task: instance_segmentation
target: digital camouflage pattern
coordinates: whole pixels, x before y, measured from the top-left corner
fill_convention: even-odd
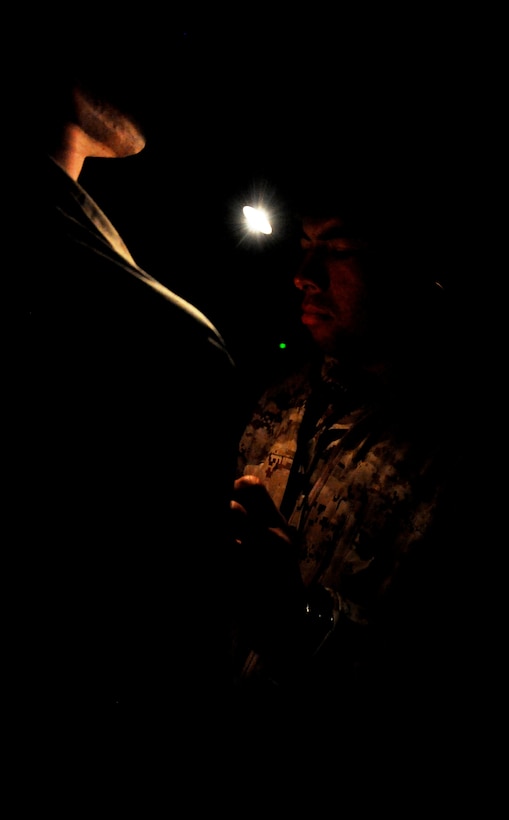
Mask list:
[[[420,391],[403,393],[368,378],[361,384],[349,382],[332,358],[323,360],[319,374],[310,366],[263,393],[242,436],[239,450],[238,475],[253,474],[263,479],[278,507],[285,515],[297,538],[302,576],[308,588],[320,583],[333,595],[336,614],[334,634],[326,642],[322,652],[329,655],[333,667],[352,674],[365,663],[371,664],[370,651],[379,657],[390,651],[388,642],[394,639],[388,624],[408,626],[409,599],[417,609],[416,587],[426,586],[427,575],[415,570],[425,564],[430,539],[435,537],[446,485],[442,425],[423,384]],[[261,669],[262,661],[251,653],[245,669],[250,676]]]

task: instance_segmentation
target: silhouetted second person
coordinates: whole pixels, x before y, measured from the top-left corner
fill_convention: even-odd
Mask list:
[[[162,714],[175,697],[190,719],[204,715],[230,687],[229,633],[226,627],[229,547],[229,505],[234,474],[237,388],[236,369],[220,334],[205,315],[140,267],[104,211],[79,183],[84,163],[94,158],[120,159],[140,153],[145,145],[144,115],[159,99],[155,88],[162,68],[143,53],[144,63],[125,53],[125,36],[88,24],[71,41],[48,38],[37,84],[41,131],[31,159],[38,208],[33,240],[29,236],[24,256],[29,262],[21,312],[24,361],[20,361],[24,393],[18,421],[23,431],[17,462],[24,505],[23,600],[19,602],[21,663],[14,669],[27,703],[53,710]],[[206,439],[208,458],[202,458]]]

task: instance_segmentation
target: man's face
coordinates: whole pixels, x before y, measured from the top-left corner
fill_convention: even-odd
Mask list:
[[[333,355],[353,342],[353,349],[365,338],[368,328],[368,293],[363,264],[363,252],[367,249],[364,241],[346,228],[345,222],[339,217],[305,217],[302,221],[301,246],[304,252],[304,258],[294,278],[294,284],[302,293],[302,322],[308,329],[315,342],[323,352]]]

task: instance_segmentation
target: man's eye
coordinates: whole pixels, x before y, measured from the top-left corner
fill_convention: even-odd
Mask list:
[[[344,241],[313,241],[303,237],[300,242],[302,250],[327,256],[332,259],[341,260],[348,260],[356,256],[359,252],[359,248],[349,247],[345,247]]]
[[[330,253],[339,253],[350,254],[354,253],[356,249],[351,247],[345,247],[343,242],[340,244],[336,242],[318,241],[313,241],[303,237],[300,241],[301,247],[305,250],[313,249],[326,251]]]

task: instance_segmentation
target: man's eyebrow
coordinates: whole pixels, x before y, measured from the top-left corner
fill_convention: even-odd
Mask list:
[[[321,238],[325,239],[340,238],[352,238],[352,232],[348,230],[343,226],[334,225],[329,227],[321,233]]]
[[[350,231],[346,227],[337,225],[332,225],[319,233],[318,241],[321,241],[333,239],[351,239],[353,240],[357,238],[354,232]],[[301,232],[302,237],[310,238],[303,228]]]

